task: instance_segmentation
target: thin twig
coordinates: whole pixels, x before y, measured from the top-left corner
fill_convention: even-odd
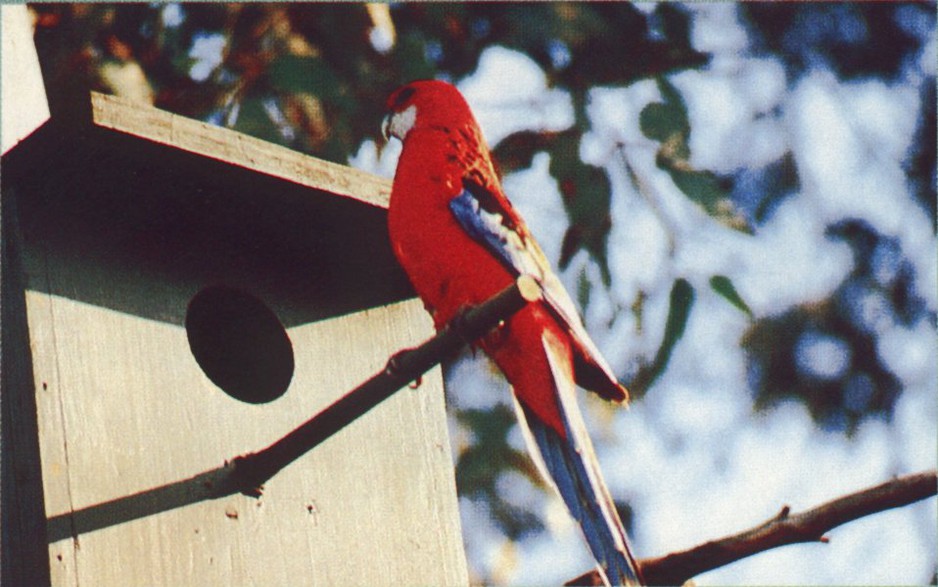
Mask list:
[[[734,535],[711,541],[684,551],[638,561],[647,585],[680,585],[699,574],[783,545],[807,542],[827,542],[826,532],[840,525],[877,512],[904,506],[935,495],[938,490],[938,477],[935,470],[904,476],[833,500],[801,513],[791,514],[789,505],[784,506],[779,513],[760,525]],[[601,580],[594,570],[569,581],[567,585],[602,585]]]

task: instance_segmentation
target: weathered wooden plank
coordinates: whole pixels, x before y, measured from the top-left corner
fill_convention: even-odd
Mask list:
[[[180,116],[118,97],[91,92],[93,122],[98,126],[129,134],[287,180],[312,188],[386,208],[389,200],[391,182],[383,178],[331,162],[319,159],[230,130]]]
[[[2,50],[0,54],[2,61],[0,85],[0,104],[2,108],[0,115],[0,135],[3,144],[0,152],[5,153],[50,118],[50,113],[36,52],[32,37],[32,27],[27,7],[23,5],[5,5],[0,8],[0,25],[2,29]]]
[[[56,542],[49,547],[53,585],[231,584],[465,584],[466,574],[444,414],[441,376],[437,369],[428,375],[419,389],[399,393],[272,479],[260,500],[237,496],[197,504]],[[289,329],[298,365],[288,394],[271,404],[249,405],[233,400],[209,383],[189,354],[184,328],[30,291],[28,299],[39,404],[47,510],[52,516],[170,483],[221,464],[224,459],[265,446],[331,402],[366,375],[381,368],[389,353],[427,337],[432,327],[420,303],[414,300]]]
[[[2,290],[0,327],[2,331],[2,365],[0,369],[0,406],[2,413],[0,420],[0,459],[2,463],[0,495],[0,583],[7,585],[41,585],[49,583],[49,570],[46,559],[45,517],[35,397],[24,294],[25,280],[21,266],[22,240],[18,224],[14,190],[5,189],[2,197],[1,228],[0,283]],[[0,151],[5,153],[49,119],[49,110],[35,48],[32,41],[32,26],[26,5],[5,5],[0,8],[0,25],[2,32],[0,94]]]
[[[11,192],[3,193],[0,235],[0,287],[2,294],[0,305],[0,319],[2,362],[0,369],[0,449],[0,466],[0,570],[0,583],[7,585],[45,585],[49,583],[49,569],[46,557],[46,529],[36,405],[24,288],[25,281],[20,255],[22,243],[16,221],[16,213]]]

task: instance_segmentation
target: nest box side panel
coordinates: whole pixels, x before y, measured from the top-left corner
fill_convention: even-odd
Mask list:
[[[14,585],[49,585],[49,570],[46,558],[46,535],[44,502],[38,434],[37,411],[26,309],[23,275],[20,256],[21,240],[15,219],[16,215],[11,194],[6,190],[2,196],[0,219],[0,289],[2,293],[0,304],[0,322],[2,361],[0,368],[0,461],[0,558],[0,583]]]
[[[42,291],[28,291],[26,300],[32,346],[49,537],[49,557],[53,585],[368,584],[465,584],[467,580],[439,369],[427,374],[418,389],[403,390],[269,480],[260,500],[238,495],[166,509],[137,519],[105,505],[129,496],[158,501],[166,497],[159,490],[221,465],[225,460],[269,445],[381,368],[391,353],[430,337],[433,328],[419,301],[412,300],[287,329],[297,362],[293,379],[285,395],[267,404],[245,404],[226,395],[204,376],[190,353],[184,327],[96,306]],[[75,512],[82,512],[98,529],[84,531]],[[49,290],[55,291],[55,274],[48,274]]]

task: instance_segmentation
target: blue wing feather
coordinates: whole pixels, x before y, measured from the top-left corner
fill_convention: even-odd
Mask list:
[[[516,273],[520,273],[520,268],[516,267],[508,248],[507,229],[499,230],[501,217],[497,214],[487,213],[481,209],[479,200],[473,195],[469,189],[465,190],[451,200],[449,206],[457,221],[470,237],[486,246],[492,253],[496,254],[505,265],[514,269]]]
[[[542,251],[523,225],[522,221],[503,208],[499,199],[467,177],[464,181],[465,190],[450,200],[449,207],[457,222],[468,235],[495,255],[513,275],[525,274],[534,277],[541,286],[544,298],[548,306],[569,330],[577,345],[577,380],[586,387],[609,399],[620,401],[627,399],[627,392],[619,384],[612,370],[591,340],[582,323],[575,304],[551,268]]]

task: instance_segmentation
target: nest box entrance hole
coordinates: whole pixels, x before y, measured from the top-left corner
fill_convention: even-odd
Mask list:
[[[292,379],[295,365],[292,344],[282,324],[273,311],[260,300],[249,293],[227,286],[210,286],[199,291],[188,304],[185,325],[190,349],[199,366],[210,380],[230,396],[241,401],[254,404],[266,403],[277,399],[285,393]]]

